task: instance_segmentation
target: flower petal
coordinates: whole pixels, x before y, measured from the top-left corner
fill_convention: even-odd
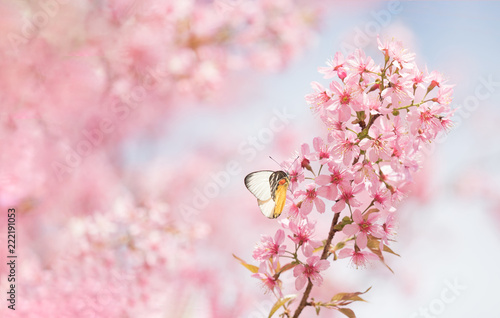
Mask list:
[[[317,185],[324,186],[330,183],[331,181],[331,176],[327,175],[320,175],[316,177],[315,180],[314,180]]]
[[[279,245],[280,245],[284,242],[285,236],[285,232],[281,229],[279,229],[276,233],[274,239],[275,243]]]
[[[325,211],[325,204],[321,199],[317,198],[316,199],[315,197],[314,202],[319,213],[324,213]]]
[[[363,222],[363,218],[360,210],[358,209],[356,209],[353,213],[353,221],[358,224],[361,224]]]
[[[345,234],[349,236],[355,235],[355,234],[359,232],[359,227],[358,225],[354,223],[355,224],[349,224],[345,225],[342,231]]]
[[[303,215],[307,215],[312,211],[313,205],[312,201],[308,199],[307,199],[303,201],[301,206],[300,211]]]
[[[307,280],[305,276],[303,274],[296,279],[295,284],[296,290],[299,290],[303,288]]]
[[[345,248],[341,250],[340,251],[338,254],[338,258],[342,259],[343,258],[351,257],[353,254],[354,250],[350,248]]]
[[[366,233],[362,232],[358,234],[356,239],[356,243],[359,248],[362,249],[366,248],[367,244],[367,237]]]

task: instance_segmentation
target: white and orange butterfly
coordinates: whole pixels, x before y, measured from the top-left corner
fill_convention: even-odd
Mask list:
[[[267,217],[273,219],[279,217],[281,214],[285,205],[286,199],[286,195],[290,180],[288,173],[284,171],[276,171],[264,170],[250,173],[244,178],[245,185],[250,192],[257,198],[258,204],[263,214]]]

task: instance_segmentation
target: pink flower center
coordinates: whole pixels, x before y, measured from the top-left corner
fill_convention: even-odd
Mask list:
[[[322,105],[322,104],[327,102],[331,99],[330,98],[325,91],[316,95],[316,104],[318,105]]]
[[[275,277],[268,276],[267,275],[265,279],[263,279],[264,284],[271,290],[273,290],[277,284],[275,279],[273,278]]]
[[[423,122],[428,122],[432,120],[434,116],[428,111],[426,111],[420,114],[420,120]]]
[[[418,74],[420,75],[415,76],[413,80],[414,84],[418,84],[423,82],[423,73]]]
[[[306,265],[305,266],[304,271],[304,275],[308,277],[310,277],[317,272],[314,266]]]
[[[316,198],[317,197],[316,190],[317,189],[310,189],[312,190],[307,190],[306,193],[306,197],[310,200],[312,200]]]
[[[377,137],[374,141],[373,146],[374,147],[380,150],[381,149],[383,149],[385,145],[384,142],[379,138],[381,137]]]
[[[348,105],[350,103],[351,99],[351,97],[349,93],[348,92],[344,92],[343,94],[339,96],[340,98],[340,103],[343,105]]]
[[[381,203],[381,204],[385,202],[385,198],[381,195],[378,193],[374,195],[373,200],[376,202]]]
[[[296,238],[298,239],[301,245],[308,242],[309,240],[310,233],[308,233],[308,231],[303,228],[300,228],[298,233],[295,233]]]
[[[345,201],[347,203],[349,203],[349,199],[352,198],[353,198],[353,194],[350,192],[342,192],[341,197],[341,199]]]
[[[309,166],[310,162],[307,158],[304,158],[301,163],[301,167],[303,168],[307,168]]]
[[[274,243],[270,249],[270,252],[274,255],[278,255],[279,253],[279,251],[280,245],[275,243],[275,245]]]
[[[322,150],[319,155],[319,159],[321,160],[322,159],[326,159],[330,157],[329,153],[323,150]]]
[[[360,266],[364,266],[367,260],[364,254],[360,252],[354,252],[353,257],[352,255],[352,260],[355,265],[359,267]]]
[[[336,171],[332,174],[331,175],[331,183],[335,184],[339,184],[342,180],[342,177],[340,173]]]
[[[343,150],[344,152],[349,151],[351,151],[353,147],[354,144],[351,141],[347,140],[345,142],[344,140],[342,147],[343,145]]]
[[[365,232],[365,233],[369,231],[372,224],[368,222],[365,220],[363,220],[359,225],[361,232]]]

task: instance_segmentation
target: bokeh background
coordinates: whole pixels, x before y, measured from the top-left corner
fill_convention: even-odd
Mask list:
[[[232,256],[232,252],[250,262],[252,249],[262,234],[273,234],[280,224],[262,217],[253,197],[243,186],[244,175],[255,170],[280,168],[268,156],[280,161],[294,157],[301,144],[326,133],[307,106],[303,96],[311,92],[310,81],[323,81],[316,69],[338,50],[348,53],[358,46],[379,61],[376,49],[376,36],[401,39],[410,50],[417,53],[417,63],[444,74],[455,87],[455,128],[432,146],[410,196],[399,208],[398,240],[392,248],[402,256],[386,259],[394,274],[377,262],[365,269],[353,269],[347,260],[336,261],[328,270],[319,297],[341,291],[360,291],[372,286],[364,302],[351,305],[358,317],[497,317],[496,303],[500,281],[500,186],[498,169],[500,146],[496,132],[500,119],[499,2],[365,1],[307,3],[294,1],[144,1],[1,1],[1,23],[0,99],[1,103],[0,205],[6,216],[0,218],[0,289],[4,300],[7,290],[7,208],[16,207],[17,299],[16,312],[7,309],[7,300],[0,301],[1,317],[266,317],[274,300]],[[324,311],[322,317],[342,316],[337,312]],[[306,311],[303,317],[313,317],[314,311]]]

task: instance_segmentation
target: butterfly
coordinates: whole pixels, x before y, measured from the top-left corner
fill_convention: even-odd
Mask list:
[[[277,171],[263,170],[250,173],[244,178],[245,185],[250,192],[257,198],[258,204],[263,214],[267,217],[273,219],[279,217],[281,214],[285,205],[286,199],[286,194],[290,180],[289,174],[284,171]]]

